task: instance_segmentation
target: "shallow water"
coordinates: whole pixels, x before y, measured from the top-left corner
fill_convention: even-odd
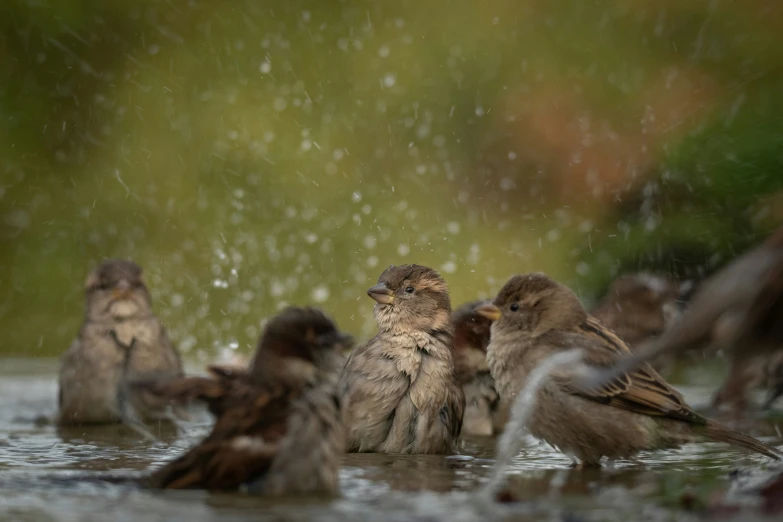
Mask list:
[[[631,462],[617,462],[612,469],[578,471],[570,468],[570,459],[531,439],[509,469],[508,488],[516,502],[503,504],[492,502],[478,492],[489,476],[493,465],[494,439],[468,439],[461,442],[460,456],[430,456],[346,455],[341,473],[341,499],[269,500],[238,494],[210,494],[202,492],[152,492],[103,480],[107,475],[133,477],[181,453],[207,432],[212,422],[206,412],[195,412],[191,421],[174,430],[153,429],[160,441],[152,442],[121,426],[60,431],[50,422],[56,411],[56,360],[24,359],[0,359],[0,520],[155,520],[186,519],[192,522],[207,520],[333,520],[343,522],[373,520],[391,521],[426,520],[688,520],[700,517],[697,511],[687,511],[688,504],[711,503],[717,498],[752,509],[757,499],[748,492],[780,465],[722,444],[692,444],[678,450],[651,452]],[[745,427],[769,443],[783,445],[778,425],[783,426],[783,416],[771,416]],[[681,388],[693,405],[705,404],[709,396],[709,388]],[[738,515],[743,521],[752,519],[750,511]]]

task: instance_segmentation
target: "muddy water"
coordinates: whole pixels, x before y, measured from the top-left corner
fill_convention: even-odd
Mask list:
[[[386,521],[561,520],[690,520],[704,517],[689,507],[715,503],[719,499],[751,508],[757,499],[747,492],[777,467],[766,459],[718,444],[692,444],[678,450],[649,453],[632,462],[617,463],[612,469],[579,471],[570,469],[570,460],[532,439],[509,470],[508,487],[516,502],[499,504],[478,493],[490,474],[493,464],[494,439],[467,439],[462,442],[460,455],[403,457],[380,455],[346,455],[341,475],[342,498],[273,501],[236,494],[210,494],[202,492],[153,492],[107,481],[104,477],[135,477],[181,453],[209,430],[211,420],[205,412],[195,412],[191,421],[174,430],[154,429],[160,441],[150,442],[123,427],[59,430],[50,422],[56,411],[56,360],[0,360],[0,520],[190,520],[332,520],[342,522],[374,520]],[[770,443],[783,444],[777,425],[783,426],[783,416],[770,416],[746,427]],[[684,388],[687,398],[695,405],[706,403],[709,388]],[[738,516],[744,521],[754,518],[748,510]]]

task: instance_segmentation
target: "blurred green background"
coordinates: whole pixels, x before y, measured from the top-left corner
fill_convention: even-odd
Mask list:
[[[183,351],[207,360],[229,350],[251,351],[263,319],[287,303],[317,303],[335,316],[342,327],[367,336],[373,331],[368,289],[387,265],[414,261],[440,269],[451,285],[454,304],[493,293],[513,273],[542,269],[572,286],[590,302],[616,273],[649,268],[688,277],[705,275],[755,243],[783,219],[783,3],[773,0],[526,1],[522,0],[405,1],[5,0],[0,7],[0,331],[0,354],[32,356],[60,354],[77,332],[82,316],[82,286],[88,270],[104,257],[131,257],[144,266],[158,312]]]

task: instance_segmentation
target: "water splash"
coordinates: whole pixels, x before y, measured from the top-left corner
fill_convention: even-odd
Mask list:
[[[574,349],[551,356],[532,371],[525,386],[519,393],[513,403],[509,420],[501,436],[498,441],[496,463],[491,478],[479,492],[484,498],[491,501],[505,480],[505,473],[515,456],[522,450],[524,436],[527,432],[525,426],[532,412],[535,402],[535,396],[539,389],[554,370],[561,366],[580,364],[582,357],[582,350]]]

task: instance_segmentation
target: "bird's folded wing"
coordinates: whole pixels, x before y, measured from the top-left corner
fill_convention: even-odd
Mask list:
[[[167,367],[175,374],[178,376],[183,376],[184,374],[181,357],[179,352],[172,342],[165,327],[161,325],[160,328],[159,339],[161,344],[160,348],[166,362]]]
[[[631,371],[621,373],[597,388],[588,390],[578,385],[579,377],[575,371],[563,370],[555,372],[553,377],[563,388],[570,393],[615,407],[650,416],[663,417],[698,424],[705,424],[706,420],[694,412],[685,402],[681,394],[672,387],[645,362]],[[629,350],[626,344],[612,332],[591,318],[581,328],[579,332],[551,332],[553,339],[542,339],[542,341],[569,348],[578,348],[584,351],[583,363],[596,369],[610,369],[620,357],[628,354]]]
[[[395,411],[410,385],[410,377],[401,372],[392,357],[382,355],[380,347],[371,344],[355,349],[344,368],[340,379],[339,388],[341,394],[345,399],[350,418],[350,428],[355,437],[380,443],[386,438],[394,418]]]

